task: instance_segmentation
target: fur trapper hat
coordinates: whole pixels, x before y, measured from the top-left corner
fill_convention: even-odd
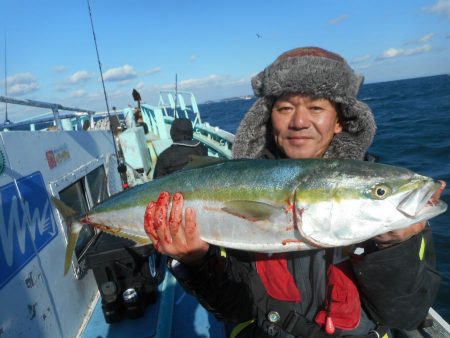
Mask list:
[[[355,73],[341,56],[317,47],[294,49],[284,53],[263,71],[252,79],[252,85],[255,95],[259,98],[245,115],[237,131],[233,148],[233,158],[257,158],[261,156],[265,148],[274,141],[271,129],[271,111],[276,98],[288,94],[301,94],[319,98],[324,98],[339,104],[342,109],[340,117],[343,131],[335,135],[329,147],[324,155],[325,158],[363,159],[366,152],[372,142],[376,130],[376,126],[372,112],[366,104],[356,99],[359,89],[363,82],[363,77]]]

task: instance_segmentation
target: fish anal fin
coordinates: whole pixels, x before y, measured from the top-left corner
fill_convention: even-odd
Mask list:
[[[275,213],[279,211],[279,208],[269,204],[261,202],[244,200],[226,201],[222,210],[228,213],[251,221],[255,221],[268,220]]]

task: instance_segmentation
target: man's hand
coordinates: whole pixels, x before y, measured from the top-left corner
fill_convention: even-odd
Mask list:
[[[426,221],[414,224],[406,228],[388,232],[375,237],[374,239],[376,242],[379,248],[383,249],[402,242],[419,233],[424,229],[426,225]],[[442,193],[446,186],[446,183],[443,181],[438,181],[441,183],[441,187],[436,191],[430,199],[429,203],[433,204],[438,202]]]
[[[154,245],[156,250],[186,264],[194,264],[199,261],[207,252],[209,248],[209,244],[200,239],[196,222],[196,215],[194,209],[188,207],[184,214],[184,223],[183,220],[183,197],[181,193],[174,193],[172,200],[172,207],[169,215],[169,206],[170,194],[166,192],[162,192],[156,202],[150,202],[147,207],[144,218],[144,229]]]

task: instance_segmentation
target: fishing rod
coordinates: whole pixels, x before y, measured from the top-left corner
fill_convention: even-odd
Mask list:
[[[177,107],[178,94],[177,83],[177,74],[176,72],[175,79],[175,102],[174,115],[174,119],[178,118],[176,117]]]
[[[4,80],[5,84],[5,97],[9,96],[8,95],[7,87],[8,89],[7,82],[7,41],[6,34],[5,32],[5,37],[4,44],[5,48],[4,49],[4,62],[5,76]],[[11,122],[8,118],[8,105],[5,101],[5,117],[4,124],[10,124]]]
[[[104,95],[107,110],[107,114],[110,122],[110,129],[113,140],[113,143],[115,151],[117,163],[117,169],[120,174],[122,181],[123,186],[127,186],[126,179],[122,176],[126,171],[126,167],[123,161],[120,160],[118,150],[116,145],[114,132],[111,127],[111,118],[106,90],[104,80],[101,63],[98,48],[95,32],[91,11],[90,2],[91,1],[87,0],[88,7],[91,26],[96,52],[99,69]]]

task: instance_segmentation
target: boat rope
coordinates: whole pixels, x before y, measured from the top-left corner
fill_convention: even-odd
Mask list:
[[[117,168],[120,173],[123,168],[123,164],[120,159],[116,143],[115,138],[114,132],[111,127],[111,117],[110,113],[108,100],[105,86],[101,63],[98,48],[92,16],[90,4],[90,0],[87,0],[87,3],[88,7],[91,26],[96,52],[99,69],[104,95],[106,105],[107,113],[110,123],[110,130],[112,137],[115,152],[117,161]],[[122,180],[122,176],[121,174],[121,178]]]

